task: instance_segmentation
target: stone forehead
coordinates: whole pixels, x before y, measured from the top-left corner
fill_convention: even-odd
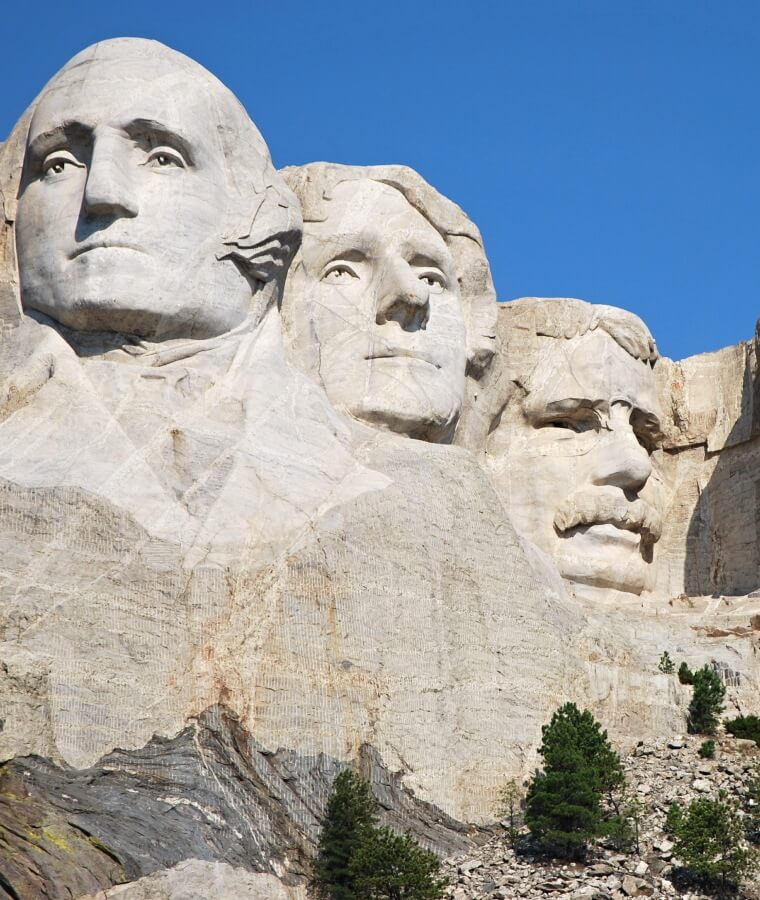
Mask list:
[[[539,338],[568,339],[594,331],[606,332],[632,357],[653,365],[659,357],[655,341],[645,323],[637,316],[627,310],[603,304],[595,304],[572,298],[545,298],[527,297],[499,305],[498,329],[505,355],[509,358],[509,366],[516,359],[518,367],[529,364]]]
[[[396,227],[390,221],[403,216],[409,224],[413,223],[424,230],[445,248],[445,241],[436,228],[417,210],[413,207],[402,193],[392,186],[367,178],[346,180],[338,183],[329,194],[324,195],[327,217],[324,221],[307,223],[307,230],[332,231],[335,227],[353,230],[375,227],[383,232]]]
[[[150,89],[137,98],[143,106],[152,94],[156,109],[163,108],[172,111],[179,116],[210,116],[217,128],[228,155],[238,145],[256,153],[269,165],[269,151],[260,133],[232,91],[203,66],[183,54],[156,41],[138,38],[116,38],[94,44],[74,56],[45,86],[37,99],[32,128],[38,118],[37,112],[45,113],[49,102],[55,103],[59,94],[68,102],[84,102],[89,96],[95,105],[123,106],[126,110],[131,101],[130,86],[144,85]],[[123,89],[113,94],[111,84],[116,78]],[[245,165],[246,160],[242,158],[238,162]]]
[[[656,406],[656,384],[653,371],[648,364],[632,357],[610,334],[602,330],[595,330],[567,339],[560,340],[543,337],[536,364],[523,383],[529,392],[528,405],[532,400],[540,402],[570,398],[597,400],[611,400],[617,398],[625,398],[643,403],[648,407]]]

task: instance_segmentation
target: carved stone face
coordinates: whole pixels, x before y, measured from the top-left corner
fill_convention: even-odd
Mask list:
[[[222,333],[241,322],[250,303],[251,285],[231,261],[218,261],[226,209],[232,201],[226,163],[218,133],[220,112],[201,69],[193,84],[193,74],[167,57],[133,50],[124,52],[108,44],[88,59],[61,72],[44,93],[33,116],[27,144],[24,181],[18,204],[16,236],[23,306],[39,311],[74,329],[122,331],[149,337],[207,337]]]
[[[361,420],[408,436],[434,441],[449,439],[461,410],[466,360],[465,329],[453,260],[440,233],[393,188],[367,179],[341,182],[325,202],[326,221],[306,224],[302,250],[303,276],[293,308],[293,316],[307,320],[319,350],[318,373],[332,404]]]
[[[562,577],[582,585],[640,594],[651,583],[652,545],[660,536],[660,510],[650,457],[659,429],[658,404],[653,373],[649,365],[634,359],[601,329],[570,340],[543,338],[538,364],[527,381],[528,395],[511,399],[491,440],[489,451],[497,482],[517,529],[555,559]]]

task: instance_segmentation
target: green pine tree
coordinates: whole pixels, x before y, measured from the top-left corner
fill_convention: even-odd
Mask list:
[[[678,671],[678,677],[680,684],[689,685],[693,684],[694,674],[685,661],[680,664]]]
[[[735,888],[743,878],[751,875],[757,868],[757,854],[743,844],[743,824],[735,808],[722,797],[717,800],[701,798],[691,803],[675,827],[674,840],[674,853],[693,874],[709,883],[719,884],[723,891]]]
[[[612,748],[605,732],[589,711],[580,711],[574,703],[567,703],[555,712],[549,724],[542,729],[543,740],[539,751],[544,761],[544,770],[531,781],[526,798],[526,823],[533,837],[544,850],[558,856],[568,858],[582,858],[591,839],[606,833],[608,823],[613,829],[621,817],[620,798],[626,780],[619,757]],[[607,803],[607,811],[602,806],[603,797]]]
[[[368,783],[355,772],[347,768],[336,777],[328,802],[318,845],[318,852],[313,864],[311,888],[315,896],[324,900],[359,900],[361,894],[357,893],[354,871],[351,866],[352,857],[374,827],[377,813],[377,803],[370,791]]]
[[[693,734],[713,734],[719,722],[719,717],[724,705],[725,691],[725,685],[716,671],[707,664],[693,674],[693,692],[688,711],[688,731]]]
[[[352,856],[350,867],[356,891],[356,897],[362,900],[435,900],[442,897],[448,881],[438,877],[440,863],[435,854],[420,847],[409,832],[404,835],[397,834],[388,827],[374,828]]]

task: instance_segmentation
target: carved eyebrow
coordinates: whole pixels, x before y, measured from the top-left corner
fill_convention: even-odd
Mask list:
[[[446,271],[450,265],[450,261],[442,258],[437,254],[433,255],[425,253],[415,253],[409,261],[411,265],[419,267],[430,267],[440,269]]]
[[[606,407],[605,403],[587,398],[565,398],[552,401],[544,402],[538,396],[532,403],[530,393],[524,407],[524,413],[533,421],[545,421],[561,415],[572,415],[584,410],[594,410]]]
[[[182,133],[177,128],[167,126],[154,120],[140,118],[136,118],[122,126],[125,133],[134,140],[147,137],[153,141],[155,146],[166,144],[180,151],[189,165],[194,165],[195,161],[190,138]]]
[[[33,159],[39,160],[63,143],[67,143],[73,140],[82,140],[90,137],[93,130],[79,121],[66,121],[54,127],[38,134],[29,142],[28,153]]]
[[[453,258],[446,247],[442,247],[432,240],[427,240],[423,238],[416,237],[412,240],[406,241],[402,248],[406,255],[410,257],[410,261],[423,265],[431,265],[435,267],[453,272],[454,268]]]

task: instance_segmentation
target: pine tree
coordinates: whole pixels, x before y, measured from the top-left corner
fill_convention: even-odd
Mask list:
[[[680,684],[689,685],[693,684],[694,674],[685,661],[680,664],[678,671],[678,677]]]
[[[431,900],[443,896],[446,880],[437,877],[440,865],[436,855],[421,848],[410,834],[398,835],[388,828],[376,826],[378,804],[371,793],[367,782],[352,770],[346,770],[336,777],[327,806],[310,885],[313,896],[322,900]]]
[[[539,752],[544,760],[544,771],[536,775],[529,788],[526,800],[526,822],[535,840],[547,851],[564,858],[583,858],[589,840],[606,833],[605,811],[602,807],[602,797],[606,798],[615,816],[609,816],[610,823],[620,818],[619,795],[626,782],[619,757],[612,748],[605,732],[589,711],[580,711],[575,704],[567,703],[555,712],[549,724],[542,729],[543,740]]]
[[[725,686],[717,672],[707,664],[693,674],[693,684],[694,688],[688,711],[688,731],[693,734],[713,734],[719,722],[719,716],[723,708],[725,693]]]
[[[350,868],[353,876],[357,899],[366,900],[435,900],[442,897],[448,881],[437,877],[441,865],[436,855],[420,847],[409,832],[404,835],[397,834],[387,827],[373,829],[352,856]]]
[[[374,827],[377,813],[377,803],[370,792],[368,783],[352,770],[346,769],[336,777],[327,806],[316,857],[313,864],[312,890],[316,896],[325,900],[357,900],[361,895],[356,892],[355,875],[351,867],[352,857]]]
[[[674,853],[693,874],[706,881],[720,884],[722,889],[733,888],[744,878],[752,874],[757,867],[756,853],[743,845],[743,825],[735,808],[722,797],[717,800],[701,798],[691,803],[675,826]]]

